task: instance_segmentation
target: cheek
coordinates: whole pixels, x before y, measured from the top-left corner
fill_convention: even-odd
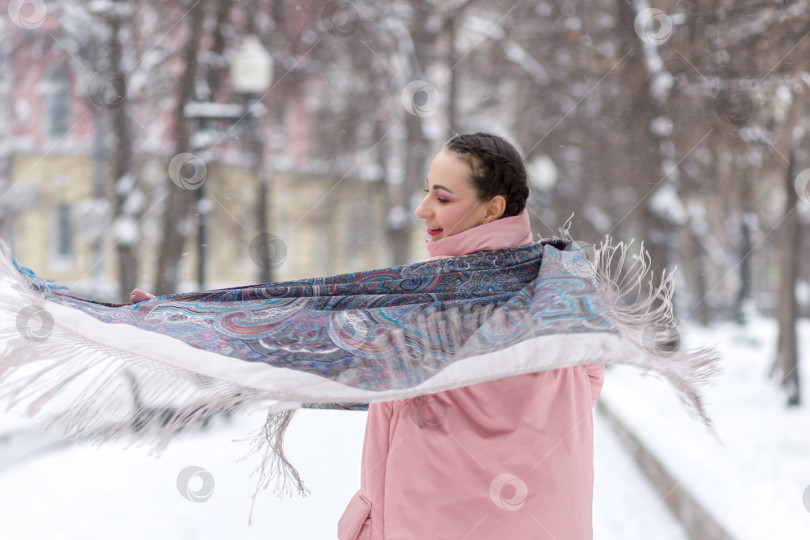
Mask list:
[[[466,206],[460,207],[456,204],[451,205],[453,206],[442,208],[435,213],[441,223],[443,228],[450,230],[464,224],[465,221],[474,220],[474,216],[471,208]]]

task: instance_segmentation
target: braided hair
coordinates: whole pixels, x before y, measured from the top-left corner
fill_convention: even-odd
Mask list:
[[[480,201],[487,201],[499,194],[505,198],[506,204],[502,218],[518,215],[524,210],[529,193],[529,189],[525,167],[517,150],[506,140],[496,135],[482,132],[469,134],[457,134],[445,143],[444,149],[455,153],[470,166],[471,172],[470,177],[472,185]]]

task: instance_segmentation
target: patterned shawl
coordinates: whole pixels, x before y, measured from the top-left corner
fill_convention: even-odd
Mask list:
[[[261,285],[170,295],[132,305],[105,304],[71,296],[65,288],[38,277],[12,260],[8,248],[0,242],[0,318],[0,352],[0,404],[43,416],[72,436],[84,436],[98,441],[129,434],[164,445],[178,432],[205,423],[212,415],[257,402],[269,407],[267,424],[255,439],[256,449],[264,452],[259,483],[266,487],[273,476],[286,492],[289,479],[305,494],[303,483],[283,454],[283,433],[297,407],[365,409],[370,401],[407,398],[519,374],[591,363],[634,365],[670,380],[686,407],[712,427],[703,410],[697,388],[717,372],[717,354],[712,348],[687,351],[661,345],[660,333],[676,328],[671,306],[672,274],[641,300],[627,301],[628,294],[636,295],[650,264],[644,253],[625,265],[628,245],[603,242],[590,261],[571,239],[554,238],[516,248],[483,252],[369,271]]]

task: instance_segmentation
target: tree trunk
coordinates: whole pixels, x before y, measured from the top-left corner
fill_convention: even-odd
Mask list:
[[[752,180],[747,171],[742,171],[741,177],[740,204],[741,211],[740,230],[741,239],[740,250],[740,262],[738,267],[739,277],[739,284],[734,306],[734,319],[739,324],[745,324],[746,320],[745,307],[751,299],[751,253],[752,249],[751,230],[751,216],[753,215],[751,189],[752,191]]]
[[[410,201],[415,188],[420,185],[423,176],[425,160],[425,142],[422,133],[421,118],[407,112],[406,124],[405,151],[405,176],[399,196],[399,204],[407,215],[405,220],[398,221],[393,228],[389,222],[386,229],[387,237],[392,253],[394,266],[411,262],[410,257],[411,214],[412,210]]]
[[[625,45],[636,49],[625,58],[624,79],[635,92],[633,107],[635,113],[626,119],[629,136],[626,154],[631,162],[637,194],[644,198],[638,206],[640,228],[643,234],[644,246],[650,257],[652,276],[655,281],[659,282],[668,266],[671,252],[676,249],[673,226],[668,217],[662,215],[650,206],[650,198],[668,182],[677,190],[677,183],[670,176],[677,176],[677,165],[671,170],[664,170],[668,157],[664,149],[668,146],[673,153],[675,145],[672,135],[653,134],[650,127],[654,118],[665,117],[666,99],[655,93],[651,85],[653,78],[661,73],[653,71],[647,56],[658,52],[648,50],[631,30],[627,30]],[[619,20],[632,30],[637,9],[629,3],[618,1]],[[652,308],[659,308],[661,299],[657,299]]]
[[[177,291],[179,279],[180,262],[186,239],[186,231],[180,227],[187,217],[194,195],[190,190],[179,187],[174,182],[168,181],[168,196],[163,216],[163,237],[158,256],[154,290],[157,295],[169,294]],[[198,66],[197,59],[202,31],[204,11],[204,3],[196,1],[191,8],[187,19],[188,29],[182,55],[183,72],[178,82],[179,94],[173,117],[175,132],[175,147],[172,157],[190,150],[188,126],[184,112],[186,104],[194,97],[194,82]]]
[[[699,300],[694,309],[696,312],[697,318],[701,325],[706,326],[710,323],[711,317],[709,307],[705,299],[707,295],[708,291],[706,275],[706,266],[708,263],[705,250],[702,245],[705,240],[696,233],[690,230],[690,235],[692,240],[694,260],[689,263],[692,268],[692,274],[694,274],[695,297]]]
[[[133,162],[133,143],[129,128],[128,101],[125,94],[117,97],[121,99],[111,108],[115,155],[113,166],[115,188],[114,222],[121,220],[135,228],[140,220],[141,209],[127,204],[129,197],[138,197],[138,185],[137,176]],[[129,292],[136,287],[138,272],[138,239],[127,234],[121,235],[119,230],[116,245],[120,289],[119,296],[122,303],[129,303]],[[116,83],[121,85],[120,88],[126,88],[126,75],[122,67],[121,19],[110,19],[110,69]]]
[[[447,66],[449,70],[447,114],[447,122],[448,138],[453,136],[458,131],[456,110],[457,102],[457,76],[455,67],[457,54],[456,45],[456,25],[461,16],[460,9],[455,15],[447,19],[447,34],[448,43]]]
[[[222,82],[228,74],[228,66],[224,54],[226,43],[225,33],[230,16],[230,12],[232,4],[232,0],[218,0],[215,7],[215,25],[212,32],[212,44],[208,52],[210,60],[208,73],[206,74],[207,85],[211,95],[205,99],[214,101],[220,88]]]
[[[778,311],[779,335],[776,361],[780,378],[780,386],[786,390],[788,406],[800,406],[800,383],[796,325],[798,317],[798,308],[796,296],[796,287],[799,269],[799,256],[801,243],[799,218],[797,210],[798,194],[794,186],[794,180],[800,169],[797,164],[799,148],[804,133],[797,127],[793,134],[787,174],[785,207],[781,229],[781,267]]]
[[[415,191],[419,186],[424,184],[425,163],[428,158],[426,154],[428,143],[423,133],[422,117],[410,112],[405,112],[405,130],[406,130],[404,155],[405,175],[399,195],[399,205],[406,215],[393,223],[388,219],[386,226],[386,235],[392,251],[394,265],[399,265],[411,262],[410,249],[411,224],[414,210],[411,206],[411,201]],[[425,67],[430,61],[429,55],[436,42],[436,34],[426,30],[429,13],[426,5],[420,4],[413,17],[409,24],[410,36],[413,47],[413,55],[409,60],[409,70],[408,77],[411,81],[425,78]]]
[[[10,18],[3,17],[0,21],[0,34],[5,36],[0,42],[0,68],[4,74],[0,80],[0,106],[3,110],[0,114],[0,239],[10,244],[13,240],[12,227],[14,217],[9,210],[11,201],[5,199],[12,186],[12,133],[13,89],[15,74],[13,67],[13,42],[10,35]]]
[[[752,246],[750,220],[751,212],[745,209],[741,215],[740,230],[741,237],[740,254],[740,263],[738,268],[739,274],[739,284],[735,300],[734,313],[734,318],[737,323],[742,325],[747,322],[745,306],[749,303],[751,295],[751,256]]]

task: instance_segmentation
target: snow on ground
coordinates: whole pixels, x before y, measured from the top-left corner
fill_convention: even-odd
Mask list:
[[[310,496],[278,498],[268,490],[259,493],[251,527],[246,524],[255,481],[247,477],[259,460],[255,455],[238,462],[250,446],[232,441],[245,438],[262,423],[261,413],[236,416],[231,423],[221,423],[209,431],[172,443],[158,459],[146,450],[112,443],[101,447],[82,445],[60,449],[0,471],[0,529],[3,540],[109,539],[140,539],[148,537],[182,539],[224,538],[286,540],[316,540],[336,538],[336,524],[353,492],[359,487],[359,469],[366,412],[353,411],[299,410],[287,433],[286,453],[311,491]],[[594,539],[600,540],[687,540],[685,534],[665,509],[607,425],[596,416],[595,449]],[[211,499],[195,503],[182,498],[176,484],[179,473],[188,466],[199,466],[210,473],[214,484]],[[193,493],[205,487],[201,476],[190,482]],[[0,417],[0,433],[4,432],[9,416]],[[0,438],[0,462],[6,455]],[[15,428],[21,428],[21,420],[14,419]]]
[[[702,423],[687,414],[668,383],[623,366],[609,368],[601,399],[644,443],[682,484],[711,512],[733,537],[742,540],[789,540],[810,539],[810,511],[804,507],[801,497],[810,484],[810,367],[810,321],[802,320],[799,326],[802,385],[804,404],[797,408],[785,408],[785,395],[767,375],[774,355],[777,332],[775,321],[755,318],[746,328],[730,323],[718,324],[708,328],[690,327],[684,343],[687,347],[716,343],[723,354],[722,364],[724,372],[713,386],[706,387],[704,394],[708,413],[714,422],[720,442],[712,436]]]
[[[663,503],[655,490],[647,481],[633,459],[626,453],[619,439],[604,419],[596,411],[594,429],[595,468],[593,513],[594,531],[594,540],[687,540],[688,536]]]
[[[158,459],[146,447],[130,447],[117,443],[97,447],[83,444],[61,449],[0,472],[0,535],[4,540],[43,539],[140,539],[147,538],[202,539],[221,538],[289,540],[336,538],[336,522],[359,484],[360,453],[366,413],[351,411],[299,411],[288,430],[286,451],[312,493],[308,496],[278,497],[269,490],[260,492],[256,502],[252,526],[248,526],[251,498],[256,486],[256,477],[248,477],[260,460],[255,454],[239,461],[251,449],[247,441],[234,441],[248,438],[264,421],[261,411],[235,416],[231,422],[223,421],[209,430],[171,443]],[[177,485],[179,474],[188,466],[197,466],[210,473],[214,485],[210,498],[202,502],[192,502],[182,497]],[[197,475],[188,482],[193,494],[205,487],[203,476]]]
[[[6,540],[141,538],[148,537],[188,539],[225,537],[303,540],[336,538],[336,523],[359,484],[359,469],[366,413],[355,411],[302,410],[297,413],[287,434],[286,452],[312,494],[279,498],[269,490],[259,492],[251,526],[247,524],[256,478],[249,475],[259,460],[255,454],[239,461],[249,450],[247,439],[265,420],[261,411],[241,414],[173,443],[157,458],[148,449],[113,443],[102,446],[72,445],[37,455],[34,450],[53,441],[31,437],[32,421],[8,414],[0,415],[0,537]],[[736,539],[810,539],[810,513],[802,505],[802,493],[810,483],[810,409],[806,406],[790,410],[783,407],[784,395],[766,377],[777,333],[772,320],[756,320],[744,330],[728,323],[707,329],[692,328],[684,343],[688,346],[716,342],[723,352],[725,373],[705,393],[708,410],[723,444],[710,435],[704,426],[686,413],[667,383],[625,367],[609,368],[601,399],[637,434],[693,495],[702,501]],[[594,539],[599,540],[681,540],[687,538],[597,412],[595,427]],[[214,484],[210,500],[190,503],[177,488],[178,475],[188,466],[199,466],[210,474]],[[802,356],[810,356],[810,324],[804,320],[800,329]],[[203,480],[199,476],[189,481],[192,492],[203,488]],[[803,389],[810,388],[810,373],[803,371]]]

